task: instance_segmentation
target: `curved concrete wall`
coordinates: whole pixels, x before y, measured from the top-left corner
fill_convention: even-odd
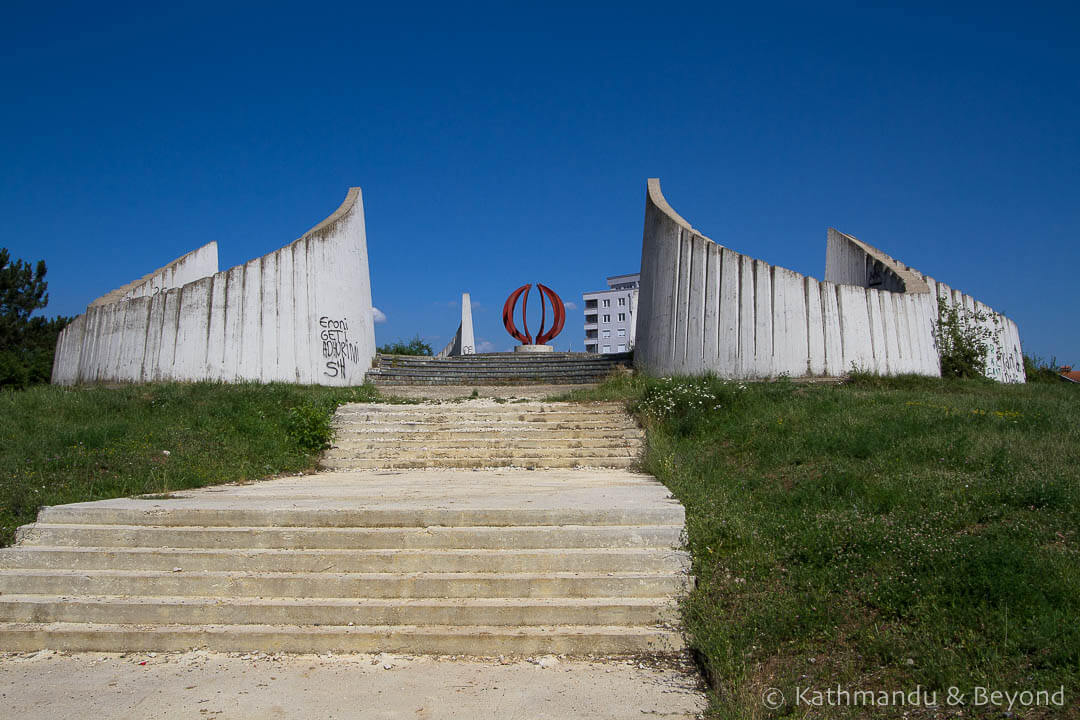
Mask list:
[[[361,383],[374,355],[375,346],[364,214],[360,188],[352,188],[339,208],[332,215],[292,243],[279,250],[223,272],[217,272],[217,248],[214,242],[94,302],[60,334],[51,380],[57,384],[164,380],[277,381],[330,385],[351,385]]]
[[[1014,322],[978,302],[898,262],[878,250],[836,230],[829,230],[826,282],[739,254],[703,236],[673,210],[663,197],[658,179],[648,180],[634,364],[652,374],[711,374],[734,378],[764,378],[780,376],[839,376],[855,368],[883,374],[941,375],[933,334],[939,295],[970,310],[986,311],[994,340],[988,358],[988,375],[1003,382],[1025,382],[1018,330]]]

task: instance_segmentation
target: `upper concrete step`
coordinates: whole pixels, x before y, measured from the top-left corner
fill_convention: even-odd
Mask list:
[[[452,358],[378,355],[366,378],[377,385],[396,384],[430,384],[434,385],[512,383],[584,383],[597,382],[621,366],[628,367],[632,361],[632,354],[605,355],[554,352],[539,354],[508,353],[464,356]]]
[[[526,467],[531,468],[632,467],[640,456],[642,432],[619,403],[580,404],[549,402],[501,403],[488,398],[451,403],[408,405],[362,403],[342,405],[335,417],[336,442],[323,458],[323,467],[334,469],[382,469]]]

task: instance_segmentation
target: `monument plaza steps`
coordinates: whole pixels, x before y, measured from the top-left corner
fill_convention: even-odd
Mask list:
[[[643,432],[617,403],[500,402],[489,398],[431,405],[348,404],[340,407],[335,420],[336,439],[323,458],[324,467],[340,470],[365,469],[409,469],[435,467],[468,468],[517,466],[531,468],[612,467],[628,468],[636,464],[642,450]]]
[[[516,353],[510,352],[467,355],[441,358],[427,356],[377,355],[372,368],[365,377],[377,386],[414,384],[445,385],[545,384],[573,384],[598,382],[621,367],[629,368],[632,364],[633,353],[604,354],[556,352],[542,353]]]
[[[173,650],[201,647],[223,651],[392,652],[490,655],[543,653],[606,654],[676,652],[683,644],[675,629],[675,599],[686,584],[687,556],[678,549],[684,518],[682,507],[652,477],[620,471],[441,471],[330,473],[181,492],[165,498],[120,499],[45,508],[35,523],[20,530],[16,546],[0,550],[0,647],[11,652],[44,648],[100,651]]]

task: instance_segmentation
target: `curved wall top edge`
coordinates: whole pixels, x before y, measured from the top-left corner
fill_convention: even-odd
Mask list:
[[[828,231],[836,234],[884,265],[904,282],[907,293],[929,293],[930,289],[923,274],[911,268],[878,249],[834,228],[829,228]],[[647,184],[649,201],[660,211],[681,227],[694,233],[708,242],[727,248],[728,246],[718,243],[694,228],[689,222],[674,210],[663,194],[659,178],[649,178]],[[787,268],[783,268],[804,277],[813,277]],[[755,260],[759,259],[738,251],[733,251]]]
[[[213,256],[213,269],[209,274],[217,273],[217,265],[218,249],[216,241],[212,241],[187,253],[159,268],[148,273],[141,277],[103,295],[90,302],[87,307],[96,307],[122,301],[129,293],[150,282],[157,276],[166,274],[170,270],[204,254]],[[212,264],[208,262],[207,268]]]
[[[873,260],[879,263],[901,281],[907,293],[929,293],[930,289],[922,273],[899,261],[877,248],[857,239],[856,237],[830,227],[827,231],[859,249]],[[826,278],[830,275],[828,265],[826,271]]]
[[[196,275],[162,290],[180,288],[189,283],[218,273],[218,246],[216,241],[212,241],[139,278],[107,293],[89,303],[87,309],[122,301],[133,291],[172,269],[201,254],[212,251],[213,257],[213,269],[208,272],[210,264]],[[361,187],[350,187],[344,200],[334,212],[292,242],[278,249],[283,249],[309,238],[324,238],[333,232],[339,222],[350,215],[355,208],[360,205]],[[232,267],[242,267],[247,261]]]
[[[358,206],[362,206],[361,198],[362,192],[360,187],[350,187],[345,198],[339,207],[325,219],[314,226],[298,238],[294,243],[310,238],[318,237],[323,238],[330,234],[336,227],[337,223],[349,215]]]

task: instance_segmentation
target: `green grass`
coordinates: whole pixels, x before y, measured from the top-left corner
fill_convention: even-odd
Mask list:
[[[196,383],[131,386],[118,388],[37,386],[25,390],[0,392],[0,545],[10,544],[17,526],[33,521],[40,506],[149,493],[158,494],[216,483],[252,480],[271,475],[311,470],[329,435],[329,419],[339,402],[373,400],[377,395],[372,387],[337,389],[312,386]]]
[[[1006,386],[980,381],[862,377],[843,385],[635,379],[615,378],[598,388],[570,394],[569,400],[625,400],[649,430],[645,469],[663,481],[687,508],[688,543],[698,584],[684,604],[684,622],[710,687],[710,715],[718,718],[892,716],[912,709],[786,707],[774,713],[760,701],[765,688],[779,687],[791,701],[796,687],[896,690],[960,688],[970,698],[974,685],[1009,691],[1064,688],[1068,709],[1012,710],[1016,717],[1078,717],[1080,688],[1080,391],[1064,383]],[[1000,708],[964,708],[965,716],[1000,716]]]

